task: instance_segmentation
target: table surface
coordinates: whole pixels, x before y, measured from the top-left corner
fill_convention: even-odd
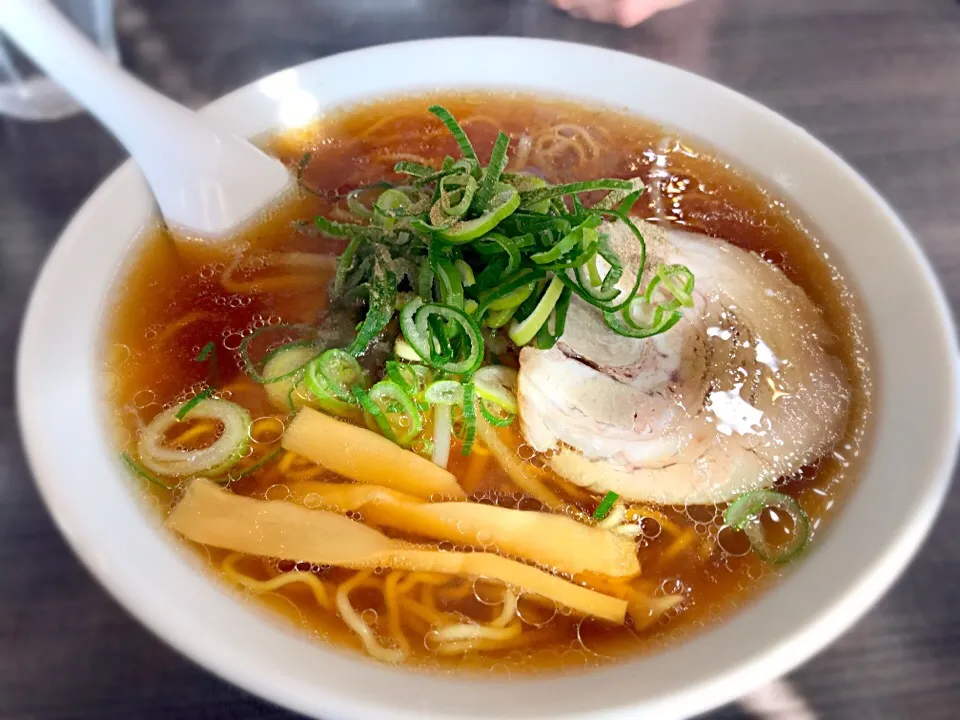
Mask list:
[[[151,84],[193,106],[276,69],[345,50],[398,40],[453,35],[521,35],[571,40],[619,49],[685,67],[749,95],[798,122],[839,152],[886,196],[915,232],[944,282],[955,313],[960,305],[960,8],[957,0],[700,0],[629,30],[578,22],[551,9],[541,0],[233,0],[117,0],[117,26],[124,64]],[[26,124],[0,119],[0,718],[289,718],[293,716],[229,686],[173,652],[123,612],[78,563],[52,525],[32,483],[20,446],[13,399],[14,349],[27,296],[45,256],[65,222],[95,185],[123,159],[123,152],[91,119],[81,115],[55,124]],[[743,718],[954,718],[960,709],[960,494],[956,484],[935,529],[918,558],[886,599],[835,644],[780,683],[706,717],[712,720]]]

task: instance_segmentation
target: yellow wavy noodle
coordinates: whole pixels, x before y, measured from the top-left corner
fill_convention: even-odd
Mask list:
[[[297,471],[288,471],[284,474],[291,479],[297,481],[304,481],[313,479],[323,474],[324,470],[322,467],[317,466],[315,467]]]
[[[546,475],[553,484],[565,494],[576,501],[587,502],[594,500],[594,496],[588,492],[554,473],[547,472]]]
[[[378,642],[375,631],[365,622],[361,616],[350,603],[349,598],[350,593],[371,578],[372,573],[369,569],[355,573],[350,579],[337,586],[335,599],[337,611],[341,619],[351,630],[359,636],[367,653],[376,659],[389,663],[398,663],[406,658],[406,652],[401,648],[386,648]]]
[[[366,128],[355,135],[359,139],[368,138],[379,131],[387,127],[392,123],[398,123],[405,120],[413,121],[420,125],[426,117],[431,117],[420,113],[415,114],[390,114],[382,116]]]
[[[480,440],[519,489],[538,500],[551,510],[562,512],[569,508],[569,504],[561,498],[542,481],[540,472],[518,456],[515,450],[507,445],[501,438],[497,429],[484,420],[478,418],[477,427],[478,436]]]
[[[217,429],[217,424],[212,422],[201,422],[187,428],[172,440],[172,445],[186,446],[187,443],[200,439],[206,435],[215,433]]]
[[[273,252],[251,258],[239,253],[222,273],[220,280],[221,286],[229,292],[239,294],[250,294],[285,291],[311,284],[319,284],[325,275],[332,273],[335,268],[336,258],[332,256],[301,252]],[[239,280],[234,277],[234,273],[256,273],[281,267],[286,273],[247,280]],[[260,261],[259,267],[243,267],[245,263],[250,265],[250,261]]]
[[[423,156],[418,154],[405,152],[390,152],[386,153],[380,153],[373,157],[373,161],[394,164],[400,161],[406,161],[418,163],[423,165],[432,166],[431,161]]]
[[[681,535],[683,531],[676,523],[672,521],[662,512],[648,506],[634,506],[627,509],[626,519],[636,522],[646,518],[654,520],[660,525],[663,530],[672,535],[676,536]]]
[[[242,396],[249,395],[254,396],[258,400],[262,399],[263,391],[262,386],[258,385],[247,379],[242,379],[230,383],[222,388],[218,394],[225,399],[230,399],[237,403],[237,396]]]
[[[279,472],[291,479],[297,481],[305,481],[318,477],[324,473],[324,468],[316,464],[304,457],[291,451],[287,450],[277,465]]]
[[[690,546],[698,537],[696,531],[691,528],[686,530],[674,540],[662,555],[660,559],[664,562],[670,561]]]
[[[402,629],[400,618],[399,596],[398,585],[404,574],[402,571],[391,571],[384,582],[383,596],[387,612],[387,623],[390,636],[405,653],[409,654],[411,650],[410,645]]]
[[[233,583],[258,594],[272,592],[296,583],[302,583],[310,589],[317,603],[326,610],[332,610],[333,606],[327,586],[311,572],[295,570],[278,575],[267,580],[258,580],[236,568],[236,563],[245,556],[239,553],[231,553],[225,557],[221,564],[221,568],[225,576]]]
[[[500,131],[502,123],[487,115],[473,115],[459,122],[463,128],[468,131],[471,126],[479,124],[486,124],[492,126],[495,131]]]
[[[155,343],[160,344],[165,342],[185,327],[199,320],[216,318],[215,314],[209,311],[193,311],[166,326],[155,338]]]
[[[442,588],[439,592],[441,599],[446,602],[454,602],[462,600],[473,592],[473,583],[467,579],[460,579],[458,585],[450,588]]]
[[[277,464],[278,470],[283,473],[287,472],[297,460],[299,456],[295,453],[288,451],[284,451],[283,455]]]
[[[575,156],[577,163],[576,170],[578,174],[595,175],[600,155],[600,147],[598,140],[594,138],[590,129],[571,123],[560,123],[544,129],[533,136],[531,148],[531,159],[534,165],[555,178],[561,167],[564,157]]]

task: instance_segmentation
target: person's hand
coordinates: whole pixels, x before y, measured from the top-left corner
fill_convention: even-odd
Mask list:
[[[575,17],[581,17],[600,22],[609,22],[616,23],[624,27],[631,27],[638,24],[660,11],[681,5],[692,0],[549,0],[554,6],[568,12]]]

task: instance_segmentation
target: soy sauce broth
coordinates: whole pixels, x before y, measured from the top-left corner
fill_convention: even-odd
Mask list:
[[[857,318],[856,301],[825,246],[807,229],[794,209],[697,141],[643,120],[602,109],[512,94],[458,93],[391,99],[330,114],[312,125],[264,140],[263,147],[301,174],[305,190],[222,249],[206,251],[156,228],[142,239],[117,283],[103,345],[104,386],[110,411],[110,428],[119,451],[135,452],[138,428],[163,409],[189,398],[208,383],[249,410],[253,418],[276,415],[261,387],[247,377],[237,349],[243,337],[268,323],[314,323],[326,313],[329,271],[278,266],[274,261],[285,253],[339,254],[344,244],[297,228],[318,214],[346,221],[345,193],[382,179],[401,180],[391,169],[403,158],[437,166],[445,155],[458,155],[455,143],[425,107],[442,103],[461,121],[482,160],[488,157],[499,128],[511,135],[511,170],[532,170],[554,183],[605,177],[644,177],[649,188],[633,212],[643,218],[719,237],[757,253],[778,266],[811,297],[833,331],[830,348],[844,362],[853,394],[846,434],[830,456],[779,483],[777,489],[797,499],[810,516],[815,544],[855,481],[868,430],[873,390],[865,332]],[[682,593],[688,599],[646,631],[613,627],[556,612],[526,645],[508,651],[439,658],[416,646],[411,664],[421,668],[490,669],[515,672],[584,668],[660,647],[724,617],[753,598],[780,573],[753,554],[742,534],[721,528],[723,506],[659,507],[664,521],[646,520],[638,548],[643,580],[655,593]],[[250,596],[312,636],[360,650],[360,640],[332,613],[319,608],[305,585],[290,585],[273,593]],[[517,491],[505,473],[489,461],[479,474],[474,461],[452,452],[450,468],[475,500],[537,510],[539,503]],[[273,464],[230,485],[231,491],[265,499],[286,499],[291,480]],[[237,564],[249,575],[263,579],[297,569],[336,579],[348,578],[353,572],[246,557]],[[423,600],[486,622],[497,609],[485,603],[482,582],[460,598],[444,599],[442,592]],[[379,592],[361,588],[350,597],[359,612],[383,613]],[[180,495],[145,486],[144,495],[165,515]],[[226,553],[212,548],[196,548],[218,576]],[[506,433],[522,457],[538,461],[514,428]],[[212,341],[217,352],[202,363],[196,356]],[[679,536],[668,529],[671,525],[693,534]],[[775,523],[767,516],[763,522],[775,533]],[[256,442],[252,452],[266,452]]]

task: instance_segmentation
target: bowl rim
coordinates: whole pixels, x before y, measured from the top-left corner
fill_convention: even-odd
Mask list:
[[[960,434],[959,392],[960,364],[949,305],[930,263],[906,226],[872,186],[822,143],[779,114],[734,91],[693,73],[631,54],[568,42],[502,37],[459,37],[403,42],[365,48],[314,60],[274,73],[224,95],[203,108],[209,118],[255,92],[257,85],[289,72],[300,73],[336,62],[353,62],[376,56],[473,44],[531,54],[559,50],[620,62],[627,61],[646,70],[692,78],[729,102],[775,126],[790,137],[816,151],[860,193],[898,236],[920,273],[937,321],[952,370],[950,374],[952,411],[944,419],[939,457],[933,461],[936,473],[886,547],[876,552],[870,567],[862,568],[830,605],[803,625],[783,633],[734,667],[718,667],[700,679],[644,701],[642,708],[661,717],[684,717],[717,707],[787,672],[829,644],[873,606],[899,576],[927,536],[948,489],[957,454],[956,440]],[[31,296],[20,335],[15,383],[20,430],[31,471],[45,505],[76,556],[121,605],[162,640],[222,678],[278,704],[310,715],[322,711],[330,718],[369,716],[405,718],[450,717],[427,706],[399,708],[351,695],[337,695],[329,685],[310,688],[284,678],[259,676],[249,657],[240,662],[215,647],[203,633],[191,635],[185,628],[186,619],[156,604],[145,604],[143,594],[134,590],[129,578],[114,574],[108,557],[91,544],[84,517],[62,499],[58,486],[62,482],[49,467],[49,438],[31,395],[38,379],[35,359],[46,341],[36,334],[45,299],[55,292],[56,271],[79,240],[79,229],[88,214],[124,187],[139,181],[134,165],[128,159],[93,191],[70,220],[44,264]],[[598,708],[606,717],[627,717],[641,705],[624,703]],[[550,681],[537,677],[523,680],[525,687],[544,683],[556,690],[572,676],[550,676]],[[376,674],[371,663],[337,655],[336,662],[355,666],[361,673]],[[429,688],[432,676],[397,672],[403,681]],[[465,688],[492,683],[444,679],[445,683]],[[597,670],[589,675],[596,678],[608,670]],[[574,713],[586,715],[590,712],[580,708]],[[541,717],[536,711],[523,717]]]

